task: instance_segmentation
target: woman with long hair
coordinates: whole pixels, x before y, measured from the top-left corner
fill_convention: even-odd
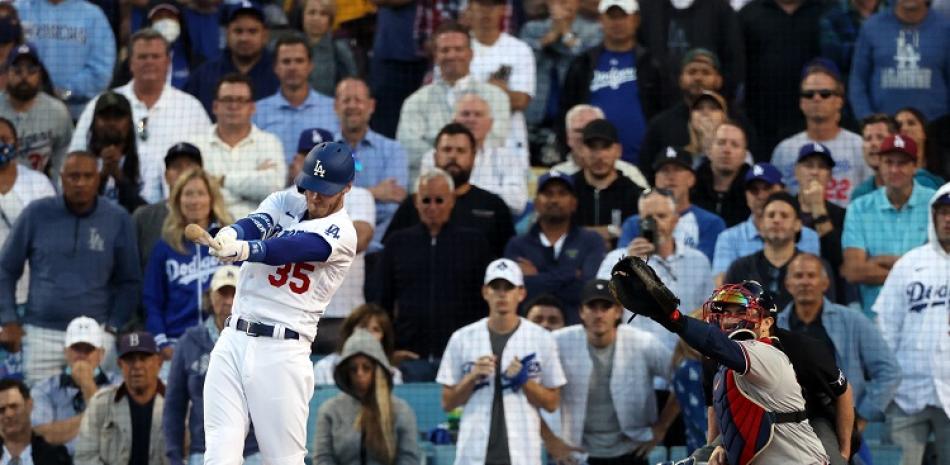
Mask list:
[[[210,255],[207,246],[192,243],[184,238],[185,227],[192,222],[214,234],[221,227],[231,224],[233,220],[228,212],[216,181],[206,172],[200,168],[195,168],[182,174],[172,188],[168,203],[169,212],[162,226],[161,238],[153,248],[145,271],[143,295],[146,317],[145,328],[154,335],[165,359],[170,360],[173,354],[173,344],[188,328],[196,325],[202,321],[202,295],[210,283],[211,276],[221,264],[218,259]]]
[[[101,160],[99,193],[124,207],[130,214],[138,207],[146,203],[140,195],[144,186],[141,173],[140,162],[137,149],[131,106],[127,98],[120,94],[112,91],[107,91],[98,97],[94,110],[93,119],[88,135],[87,150],[95,154]]]
[[[415,414],[405,401],[392,395],[391,367],[380,343],[369,331],[357,328],[344,344],[340,361],[334,372],[335,383],[342,392],[321,405],[317,415],[314,465],[417,465],[421,459],[417,441],[418,434]]]
[[[398,363],[394,358],[395,335],[391,320],[386,310],[376,304],[364,304],[355,308],[344,320],[341,326],[339,335],[340,347],[336,352],[320,359],[314,366],[315,385],[330,385],[335,384],[334,373],[341,359],[341,353],[345,343],[357,328],[369,331],[381,344],[388,361],[392,364]],[[393,384],[403,384],[402,375],[398,368],[392,367]]]
[[[897,111],[894,116],[900,134],[912,138],[916,142],[918,149],[917,165],[919,169],[916,178],[923,174],[934,182],[936,188],[942,185],[949,174],[943,172],[942,162],[938,148],[935,144],[928,144],[926,128],[927,120],[923,113],[914,107],[906,107]]]

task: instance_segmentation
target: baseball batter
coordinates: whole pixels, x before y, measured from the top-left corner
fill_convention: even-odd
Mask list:
[[[242,463],[242,445],[252,420],[264,463],[271,465],[301,465],[306,455],[306,423],[309,401],[314,389],[310,346],[316,335],[318,322],[326,306],[343,280],[356,252],[357,235],[351,221],[343,206],[344,196],[350,190],[355,171],[353,155],[345,145],[331,142],[317,145],[308,154],[295,183],[301,194],[282,190],[267,197],[255,212],[220,231],[214,238],[220,248],[211,252],[225,262],[244,261],[240,271],[232,314],[212,352],[204,386],[205,465],[234,465]]]
[[[703,307],[704,322],[683,316],[677,309],[678,300],[659,280],[651,268],[637,257],[627,257],[614,266],[610,285],[617,297],[629,310],[652,318],[669,330],[678,334],[685,342],[721,364],[714,383],[714,400],[715,418],[722,433],[722,445],[715,449],[708,464],[725,465],[782,465],[787,464],[816,465],[829,463],[823,447],[807,420],[804,410],[805,402],[789,359],[776,345],[779,340],[768,337],[775,320],[770,316],[771,296],[755,281],[724,285],[715,290]]]

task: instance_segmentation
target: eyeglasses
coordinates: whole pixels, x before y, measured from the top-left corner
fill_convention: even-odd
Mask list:
[[[674,198],[674,194],[671,190],[663,188],[657,188],[648,188],[641,192],[640,198],[643,199],[653,194],[657,194],[661,195],[665,197]]]
[[[140,140],[144,142],[148,140],[149,135],[148,128],[148,117],[145,117],[136,123],[135,128],[137,134]]]
[[[828,89],[821,89],[819,90],[804,90],[800,92],[800,97],[804,99],[813,99],[816,94],[822,99],[827,99],[833,96],[837,96],[838,95],[836,91]]]
[[[222,97],[215,99],[220,103],[225,105],[234,104],[243,105],[251,102],[251,99],[246,97],[226,96],[227,97]]]
[[[447,200],[443,197],[424,197],[420,200],[423,204],[428,205],[434,202],[434,203],[438,205],[442,205]]]

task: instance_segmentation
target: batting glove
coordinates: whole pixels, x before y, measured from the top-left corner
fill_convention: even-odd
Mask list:
[[[250,251],[249,245],[247,241],[242,241],[234,240],[221,246],[220,249],[211,248],[210,255],[217,257],[222,263],[232,263],[246,260],[248,258]]]
[[[235,242],[237,239],[237,231],[230,227],[222,227],[215,236],[214,240],[219,247],[223,247],[228,244]]]

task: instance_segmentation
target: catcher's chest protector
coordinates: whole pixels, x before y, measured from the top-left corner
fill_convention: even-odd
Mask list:
[[[748,397],[736,383],[737,373],[721,366],[714,380],[713,404],[721,434],[722,446],[726,451],[730,465],[748,465],[770,445],[775,426],[772,417],[766,409]]]

